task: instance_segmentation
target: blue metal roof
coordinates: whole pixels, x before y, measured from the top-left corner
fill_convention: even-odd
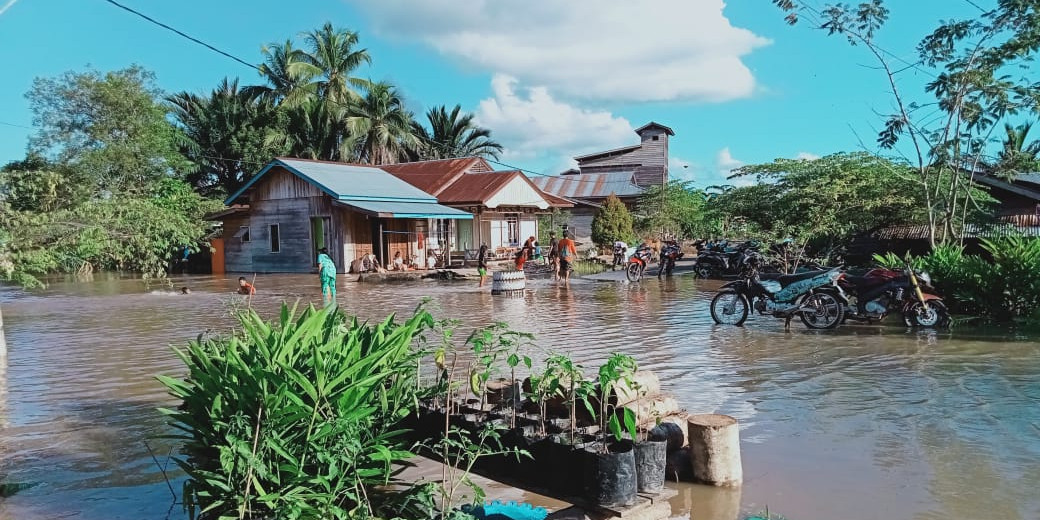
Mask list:
[[[427,218],[438,219],[472,219],[473,215],[468,212],[430,202],[398,202],[376,201],[338,200],[338,203],[367,214],[384,218],[408,218],[423,219]]]
[[[282,158],[278,158],[270,163],[254,176],[239,190],[225,200],[225,204],[230,204],[274,167],[281,166],[338,200],[358,200],[396,202],[419,202],[436,203],[436,198],[398,178],[376,167],[339,163]]]

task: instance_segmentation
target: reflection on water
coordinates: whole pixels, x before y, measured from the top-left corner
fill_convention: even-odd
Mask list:
[[[676,277],[630,284],[571,281],[569,287],[535,279],[520,298],[494,296],[470,283],[421,282],[390,285],[342,284],[339,297],[342,307],[365,318],[383,318],[388,312],[410,313],[425,296],[431,297],[437,315],[461,319],[467,328],[501,320],[537,335],[541,347],[565,350],[591,370],[612,351],[633,352],[642,366],[658,371],[664,384],[689,411],[727,413],[741,420],[745,485],[739,491],[682,485],[672,507],[677,518],[730,520],[767,509],[793,519],[956,518],[1040,519],[1040,393],[1040,344],[1030,340],[912,332],[894,328],[849,327],[827,332],[808,331],[796,325],[786,334],[780,321],[754,317],[742,328],[713,326],[706,306],[717,284]],[[40,484],[0,503],[0,518],[37,519],[67,517],[86,519],[184,518],[148,448],[164,463],[174,444],[163,436],[171,432],[154,408],[171,404],[153,375],[179,373],[180,365],[168,346],[182,343],[207,330],[227,330],[236,277],[176,278],[173,287],[190,286],[193,294],[144,287],[141,282],[102,275],[87,283],[55,283],[39,294],[0,288],[8,343],[7,367],[0,366],[0,478]],[[305,276],[260,276],[254,307],[272,317],[281,301],[319,301],[317,278]]]

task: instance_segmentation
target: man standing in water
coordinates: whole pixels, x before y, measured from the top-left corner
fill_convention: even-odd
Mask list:
[[[568,283],[572,262],[576,259],[577,255],[575,244],[570,233],[564,233],[564,237],[559,241],[557,245],[559,261],[559,276],[563,278]]]
[[[478,287],[483,287],[487,273],[487,244],[482,244],[478,252],[478,261],[477,268],[480,279]]]
[[[318,255],[317,260],[323,298],[323,303],[327,305],[335,303],[336,291],[336,266],[328,254],[327,248],[321,248]]]

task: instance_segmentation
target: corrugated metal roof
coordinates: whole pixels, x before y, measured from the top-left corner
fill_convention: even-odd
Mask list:
[[[438,200],[443,203],[450,204],[473,203],[484,203],[515,178],[520,175],[520,171],[504,171],[463,175],[441,192]]]
[[[278,158],[266,166],[238,191],[226,200],[224,204],[230,204],[274,167],[279,166],[302,178],[336,199],[345,200],[407,201],[436,203],[436,199],[431,195],[377,167],[365,166],[343,163],[286,158]]]
[[[1015,236],[1020,236],[1030,238],[1040,238],[1040,225],[1031,225],[1023,226],[1005,222],[999,224],[984,226],[969,224],[964,228],[964,238],[1001,238]],[[929,235],[929,227],[924,225],[909,225],[905,226],[893,226],[881,229],[874,233],[875,238],[885,240],[927,240]]]
[[[433,203],[421,202],[396,202],[341,200],[337,203],[364,213],[383,218],[408,218],[423,219],[427,218],[444,219],[472,219],[473,215],[467,212]]]
[[[442,192],[462,175],[471,172],[483,172],[492,170],[483,158],[470,157],[465,158],[425,161],[380,166],[380,168],[433,196],[439,196]]]
[[[608,173],[596,173],[573,175],[566,175],[547,177],[537,177],[532,180],[538,188],[552,195],[568,199],[599,198],[605,198],[612,193],[620,197],[632,197],[641,195],[643,190],[634,183],[634,172],[610,172]]]
[[[631,145],[608,150],[577,156],[574,157],[575,160],[580,161],[588,160],[599,157],[625,153],[637,150],[641,148],[641,143],[636,145]]]

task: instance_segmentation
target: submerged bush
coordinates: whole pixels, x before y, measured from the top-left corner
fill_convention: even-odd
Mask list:
[[[283,305],[279,325],[270,325],[254,312],[241,315],[242,332],[229,337],[194,341],[178,353],[190,372],[184,380],[160,376],[160,380],[182,404],[175,410],[164,410],[184,441],[179,464],[189,477],[184,486],[184,503],[193,519],[235,518],[320,519],[363,518],[380,513],[372,498],[392,477],[400,462],[411,456],[402,432],[395,427],[417,404],[417,354],[412,347],[417,334],[434,322],[430,314],[421,309],[401,325],[391,317],[375,326],[356,322],[334,308],[319,310],[309,307],[299,314]]]
[[[962,248],[954,246],[940,246],[926,256],[910,259],[915,268],[928,271],[931,275],[935,286],[944,298],[948,306],[954,313],[978,317],[993,323],[1025,322],[1035,324],[1040,316],[1040,240],[1016,237],[994,240],[981,240],[982,246],[990,258],[965,254]],[[876,258],[880,263],[899,265],[898,257],[890,255]]]

